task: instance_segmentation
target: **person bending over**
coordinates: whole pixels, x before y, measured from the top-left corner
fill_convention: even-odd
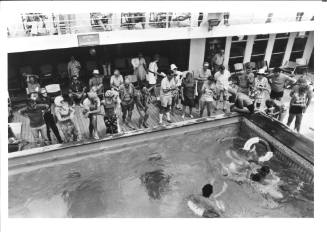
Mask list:
[[[253,99],[252,99],[247,95],[243,93],[239,92],[238,94],[237,92],[235,99],[235,103],[233,107],[232,106],[231,111],[233,111],[241,113],[253,113],[254,111],[254,104]]]

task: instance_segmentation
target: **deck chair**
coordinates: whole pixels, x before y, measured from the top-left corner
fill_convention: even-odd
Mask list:
[[[235,74],[244,70],[244,68],[243,63],[235,63],[234,66],[234,70]]]
[[[258,70],[264,68],[265,71],[267,71],[268,67],[268,62],[265,60],[261,60],[263,61],[258,61],[256,64],[256,69]]]
[[[283,72],[291,74],[295,74],[294,73],[296,69],[296,62],[292,61],[286,61],[284,65],[281,67],[280,67]]]
[[[300,58],[296,59],[296,68],[295,72],[297,73],[300,69],[302,72],[301,72],[302,74],[304,70],[305,71],[309,70],[308,69],[308,67],[307,62],[305,58]]]
[[[53,84],[54,80],[53,69],[52,65],[48,64],[45,64],[40,66],[40,84],[43,86],[50,84]]]
[[[61,88],[59,84],[49,84],[51,85],[46,85],[45,88],[47,92],[51,99],[51,102],[53,102],[55,97],[60,96],[58,95],[62,95],[62,93]]]

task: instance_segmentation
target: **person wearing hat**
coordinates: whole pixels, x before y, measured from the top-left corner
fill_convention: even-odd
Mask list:
[[[202,95],[200,101],[200,117],[204,116],[203,115],[204,109],[206,108],[208,117],[209,116],[211,116],[211,112],[214,100],[214,96],[216,96],[217,92],[217,88],[214,77],[213,76],[209,76],[207,80],[204,83],[201,90]]]
[[[30,94],[30,99],[28,99],[27,106],[22,109],[19,110],[18,113],[29,118],[29,123],[34,140],[35,145],[39,145],[43,146],[48,144],[48,140],[46,134],[46,125],[43,116],[43,111],[47,110],[49,105],[45,104],[38,104],[37,100],[38,98],[38,93],[34,92]],[[40,139],[39,134],[41,134],[41,138]]]
[[[79,77],[79,75],[81,68],[80,62],[77,61],[74,56],[71,56],[70,60],[67,66],[68,72],[68,76],[70,79],[74,76],[77,75],[75,76]]]
[[[196,103],[198,107],[198,110],[200,107],[200,101],[202,93],[202,87],[204,83],[208,78],[208,77],[212,76],[211,71],[209,68],[209,63],[204,61],[203,66],[199,71],[199,73],[198,77],[195,77],[196,83],[196,93],[197,97],[196,99]]]
[[[136,98],[135,96],[136,103],[136,107],[140,116],[139,121],[138,127],[141,128],[142,125],[144,128],[148,128],[147,120],[149,116],[148,111],[149,105],[151,101],[150,94],[147,88],[145,86],[140,90],[136,91]]]
[[[62,131],[65,138],[65,142],[76,141],[79,139],[80,134],[74,122],[75,118],[74,117],[75,110],[66,102],[64,100],[62,96],[57,96],[54,101],[55,105],[55,114],[58,121],[58,125],[59,125]]]
[[[104,107],[105,114],[104,117],[104,121],[106,128],[106,134],[114,134],[118,133],[119,130],[118,125],[118,118],[116,113],[120,102],[119,97],[119,93],[114,90],[107,90],[104,96],[104,100],[101,101],[101,103]]]
[[[170,68],[174,73],[174,77],[178,91],[177,89],[174,93],[172,105],[172,114],[175,107],[179,110],[183,109],[181,107],[181,101],[180,94],[183,77],[183,72],[179,71],[178,70],[177,66],[175,64],[171,64],[170,67]]]
[[[91,89],[92,87],[96,87],[96,92],[99,97],[102,98],[103,92],[103,78],[104,77],[100,76],[99,70],[95,69],[94,71],[93,69],[93,76],[89,81],[89,88]]]
[[[126,78],[124,82],[119,88],[119,94],[121,101],[122,119],[124,124],[125,123],[127,126],[131,127],[130,123],[132,118],[132,114],[134,107],[135,89],[129,78]],[[126,122],[126,118],[127,116],[127,120]]]
[[[68,95],[70,99],[72,105],[75,106],[75,104],[80,104],[85,97],[86,97],[86,92],[85,94],[86,88],[86,86],[80,81],[76,75],[75,74],[72,78],[74,79],[71,81]]]
[[[172,104],[173,92],[177,89],[175,80],[174,79],[174,72],[171,70],[169,70],[168,75],[163,78],[161,82],[160,95],[160,99],[161,105],[160,103],[159,118],[159,124],[162,124],[163,122],[163,114],[166,113],[167,118],[167,122],[171,123],[172,122],[170,116],[170,109]]]
[[[185,113],[187,105],[189,108],[189,114],[191,118],[193,118],[192,111],[193,106],[194,108],[195,102],[194,104],[195,98],[195,90],[196,86],[194,78],[192,72],[187,72],[185,77],[182,82],[181,91],[181,97],[183,108],[183,112],[182,116],[183,120],[185,117]]]
[[[85,117],[89,118],[89,134],[90,138],[99,139],[98,129],[97,124],[97,115],[100,114],[101,110],[100,105],[100,100],[95,91],[91,89],[92,90],[87,93],[87,98],[84,99],[83,104],[83,113]]]
[[[111,85],[111,89],[117,91],[119,91],[119,87],[124,83],[124,80],[118,69],[117,69],[115,70],[114,71],[114,75],[111,76],[110,85]]]
[[[290,82],[293,84],[297,81],[295,79],[282,73],[280,68],[276,67],[273,71],[273,74],[267,77],[269,81],[271,89],[270,98],[272,99],[281,100],[284,94],[284,89],[287,83]]]
[[[211,61],[212,72],[213,71],[215,74],[218,71],[221,66],[223,66],[224,60],[224,50],[219,50],[213,57]]]
[[[48,105],[48,109],[44,111],[43,117],[46,124],[47,134],[48,139],[50,143],[52,142],[50,130],[50,128],[56,137],[58,142],[59,143],[63,143],[58,129],[55,121],[54,116],[51,111],[51,100],[47,93],[46,89],[45,88],[41,88],[39,97],[38,102],[42,104]]]
[[[295,117],[295,127],[294,127],[297,132],[300,132],[301,124],[303,116],[303,115],[310,104],[313,96],[313,93],[311,89],[310,89],[306,79],[304,77],[300,77],[297,82],[297,84],[292,90],[290,94],[291,98],[289,110],[289,115],[287,125],[289,128],[294,119]]]
[[[267,78],[263,75],[265,75],[265,73],[263,69],[260,69],[257,74],[257,76],[255,79],[254,84],[255,98],[255,107],[256,109],[260,109],[262,102],[265,96],[265,91],[269,92],[269,86]]]
[[[226,109],[226,105],[228,94],[229,80],[230,76],[231,76],[229,71],[225,69],[226,68],[222,65],[220,67],[219,65],[218,71],[215,73],[214,77],[216,82],[217,90],[217,99],[215,108],[218,110],[218,105],[221,98],[222,95],[223,101],[223,108],[224,112]]]

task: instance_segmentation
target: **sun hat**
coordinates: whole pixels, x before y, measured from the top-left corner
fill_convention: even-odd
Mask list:
[[[170,67],[171,70],[177,69],[177,66],[175,64],[171,64]]]
[[[265,73],[264,69],[259,69],[258,74],[265,74]]]
[[[55,105],[57,106],[61,106],[63,104],[61,102],[64,100],[62,96],[57,96],[54,100]]]

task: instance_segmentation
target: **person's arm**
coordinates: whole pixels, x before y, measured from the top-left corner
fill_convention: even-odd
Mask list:
[[[89,81],[89,86],[91,89],[92,85],[92,77]]]
[[[27,112],[27,107],[25,107],[23,108],[19,110],[18,109],[18,113],[25,116],[25,115]]]
[[[56,117],[58,120],[58,121],[63,122],[61,121],[65,121],[68,119],[63,119],[58,109],[56,107],[55,109],[55,113]]]
[[[97,101],[97,106],[95,110],[87,112],[90,114],[94,114],[102,112],[101,111],[100,105],[100,101]]]
[[[67,121],[69,119],[73,120],[75,111],[72,107],[69,107],[70,114],[68,118],[67,117]]]
[[[313,97],[313,94],[312,90],[309,89],[308,92],[307,97],[307,101],[305,109],[303,109],[303,113],[305,113],[306,110],[310,104]]]
[[[224,183],[221,191],[215,195],[214,196],[215,199],[222,195],[227,189],[228,185],[225,181]]]
[[[69,62],[67,66],[68,73],[69,79],[71,76],[71,71],[70,64]]]
[[[181,87],[181,100],[184,101],[184,84],[182,84]]]
[[[238,106],[234,105],[233,110],[237,112],[244,113],[250,113],[250,111],[248,109],[243,106],[243,101],[241,99],[237,99],[238,103]]]

